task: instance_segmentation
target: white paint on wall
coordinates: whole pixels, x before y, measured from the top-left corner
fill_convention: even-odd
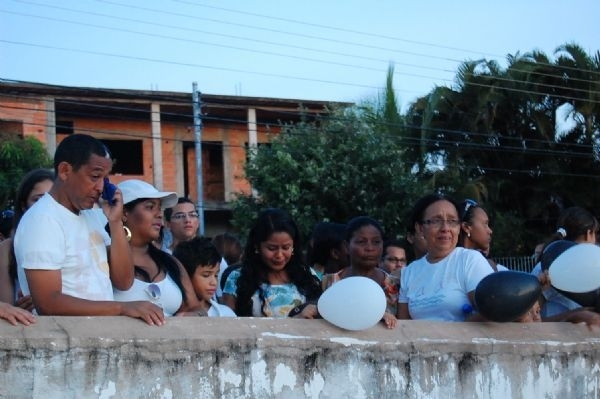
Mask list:
[[[275,377],[273,381],[273,391],[276,395],[282,392],[285,386],[289,387],[292,392],[295,389],[297,381],[297,377],[291,368],[280,362],[275,369]]]
[[[220,389],[220,393],[224,393],[226,388],[226,384],[230,384],[239,389],[242,381],[242,377],[241,375],[228,370],[220,369],[219,371]]]
[[[323,377],[320,373],[314,373],[309,381],[305,382],[304,387],[304,393],[307,398],[315,399],[319,398],[323,390],[325,385],[325,381]]]
[[[268,332],[264,332],[260,335],[265,336],[266,336],[284,339],[313,339],[312,337],[304,336],[299,336],[287,334],[277,333]]]
[[[103,388],[99,385],[94,386],[94,392],[99,395],[99,399],[107,399],[113,397],[116,393],[116,386],[115,382],[111,381],[108,381],[107,387]]]
[[[376,341],[366,341],[348,337],[333,337],[329,339],[331,340],[329,341],[342,344],[345,346],[360,345],[375,345],[379,343]]]
[[[252,392],[251,390],[252,395],[257,397],[264,396],[269,396],[272,394],[271,390],[270,381],[267,370],[267,364],[263,358],[262,351],[258,350],[254,350],[251,354],[251,364]]]

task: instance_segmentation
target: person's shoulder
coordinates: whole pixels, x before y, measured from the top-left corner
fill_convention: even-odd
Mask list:
[[[210,301],[211,305],[211,308],[208,313],[209,317],[237,317],[237,316],[233,310],[226,305],[222,304],[219,303],[211,299]]]
[[[541,264],[541,262],[538,262],[531,271],[530,274],[531,274],[537,277],[538,276],[542,273]]]
[[[466,258],[470,258],[484,261],[488,262],[487,261],[485,257],[481,252],[474,249],[472,249],[461,247],[457,247],[452,251],[451,255],[457,257]]]
[[[0,254],[4,253],[5,252],[10,252],[13,243],[13,239],[12,237],[8,237],[8,238],[2,241],[0,241]]]
[[[242,266],[232,265],[234,266],[230,266],[226,272],[228,273],[226,276],[225,281],[235,281],[239,278],[241,274],[241,270]]]
[[[10,237],[0,242],[0,266],[5,267],[7,267],[9,263],[11,250],[12,248],[13,243],[13,239],[14,238]]]
[[[69,211],[63,206],[56,201],[54,199],[49,193],[46,193],[24,213],[22,218],[19,223],[18,228],[23,224],[32,223],[39,226],[48,220],[55,220],[59,221],[68,219],[74,215],[73,213]]]

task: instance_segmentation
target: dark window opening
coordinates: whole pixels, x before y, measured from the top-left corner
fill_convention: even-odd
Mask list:
[[[143,140],[112,140],[102,139],[102,141],[110,151],[113,162],[112,174],[135,175],[144,175],[143,162]]]
[[[225,197],[224,180],[223,155],[223,148],[222,143],[214,143],[202,142],[202,159],[203,199],[210,201],[224,201]],[[195,165],[196,167],[195,156],[195,144],[192,142],[184,142],[184,186],[185,195],[195,199],[197,191],[196,186]]]
[[[74,125],[73,121],[68,121],[62,120],[64,121],[57,121],[56,126],[56,132],[57,134],[61,134],[70,135],[74,133]]]
[[[12,137],[17,136],[23,138],[23,121],[7,120],[0,120],[0,134],[8,137]]]

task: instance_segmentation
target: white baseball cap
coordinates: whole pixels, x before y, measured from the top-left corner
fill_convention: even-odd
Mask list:
[[[129,179],[121,182],[117,184],[118,188],[121,190],[123,198],[123,203],[127,204],[139,199],[161,199],[161,208],[170,208],[176,205],[178,200],[178,195],[174,192],[162,192],[157,190],[153,185],[138,179]]]

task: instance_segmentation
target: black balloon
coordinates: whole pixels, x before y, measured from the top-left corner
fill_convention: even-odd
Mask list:
[[[550,266],[554,261],[559,256],[568,249],[578,244],[574,241],[566,240],[558,240],[549,244],[544,250],[542,254],[540,259],[542,271],[548,270]]]
[[[573,301],[585,307],[593,307],[596,312],[600,312],[600,288],[589,292],[581,293],[573,293],[556,289],[557,291]]]
[[[513,321],[525,314],[534,304],[539,299],[541,292],[541,286],[536,276],[527,273],[514,271],[500,271],[502,272],[493,273],[482,279],[475,289],[475,304],[477,309],[482,316],[490,321],[503,322],[508,322]]]

